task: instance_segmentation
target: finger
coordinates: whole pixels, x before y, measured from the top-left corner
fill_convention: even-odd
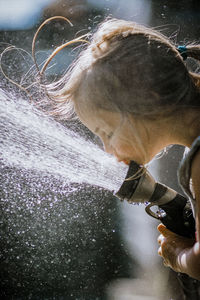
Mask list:
[[[158,250],[158,254],[162,257],[162,253],[161,246]],[[163,265],[167,267],[169,266],[167,262],[163,259]]]
[[[159,255],[162,256],[162,251],[161,247],[159,247],[158,252]]]
[[[161,223],[157,226],[158,231],[160,232],[164,230],[165,230],[166,226]]]
[[[167,267],[168,267],[168,265],[166,261],[164,259],[163,261],[163,265]]]
[[[168,236],[169,235],[173,233],[168,229],[166,228],[167,227],[162,224],[159,224],[157,228],[160,233],[164,236]]]
[[[160,234],[157,240],[160,245],[163,241],[164,239],[164,237],[161,233],[161,236]]]

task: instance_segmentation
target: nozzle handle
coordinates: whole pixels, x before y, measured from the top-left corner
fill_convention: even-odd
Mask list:
[[[159,206],[166,214],[162,217],[160,217],[160,221],[169,229],[173,232],[182,236],[190,238],[195,238],[195,220],[193,216],[192,210],[189,203],[188,203],[187,199],[180,194],[177,194],[175,198],[171,201],[165,204]]]

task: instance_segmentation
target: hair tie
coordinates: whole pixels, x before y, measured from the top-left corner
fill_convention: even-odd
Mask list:
[[[177,49],[182,57],[184,61],[185,60],[186,60],[188,56],[187,54],[187,50],[186,46],[178,46]]]

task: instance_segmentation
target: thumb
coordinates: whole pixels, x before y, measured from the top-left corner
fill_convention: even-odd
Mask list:
[[[166,237],[167,236],[173,233],[168,229],[167,229],[165,225],[161,224],[160,223],[157,227],[158,231],[164,236]]]

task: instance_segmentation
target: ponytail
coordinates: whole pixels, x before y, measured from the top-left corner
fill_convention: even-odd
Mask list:
[[[200,44],[198,45],[192,45],[182,46],[178,46],[177,50],[178,50],[184,60],[185,60],[189,57],[194,59],[200,62]],[[189,72],[193,79],[196,86],[196,87],[200,89],[200,74],[193,72]]]
[[[187,51],[187,56],[195,59],[199,61],[200,61],[200,45],[189,45],[186,47]]]

